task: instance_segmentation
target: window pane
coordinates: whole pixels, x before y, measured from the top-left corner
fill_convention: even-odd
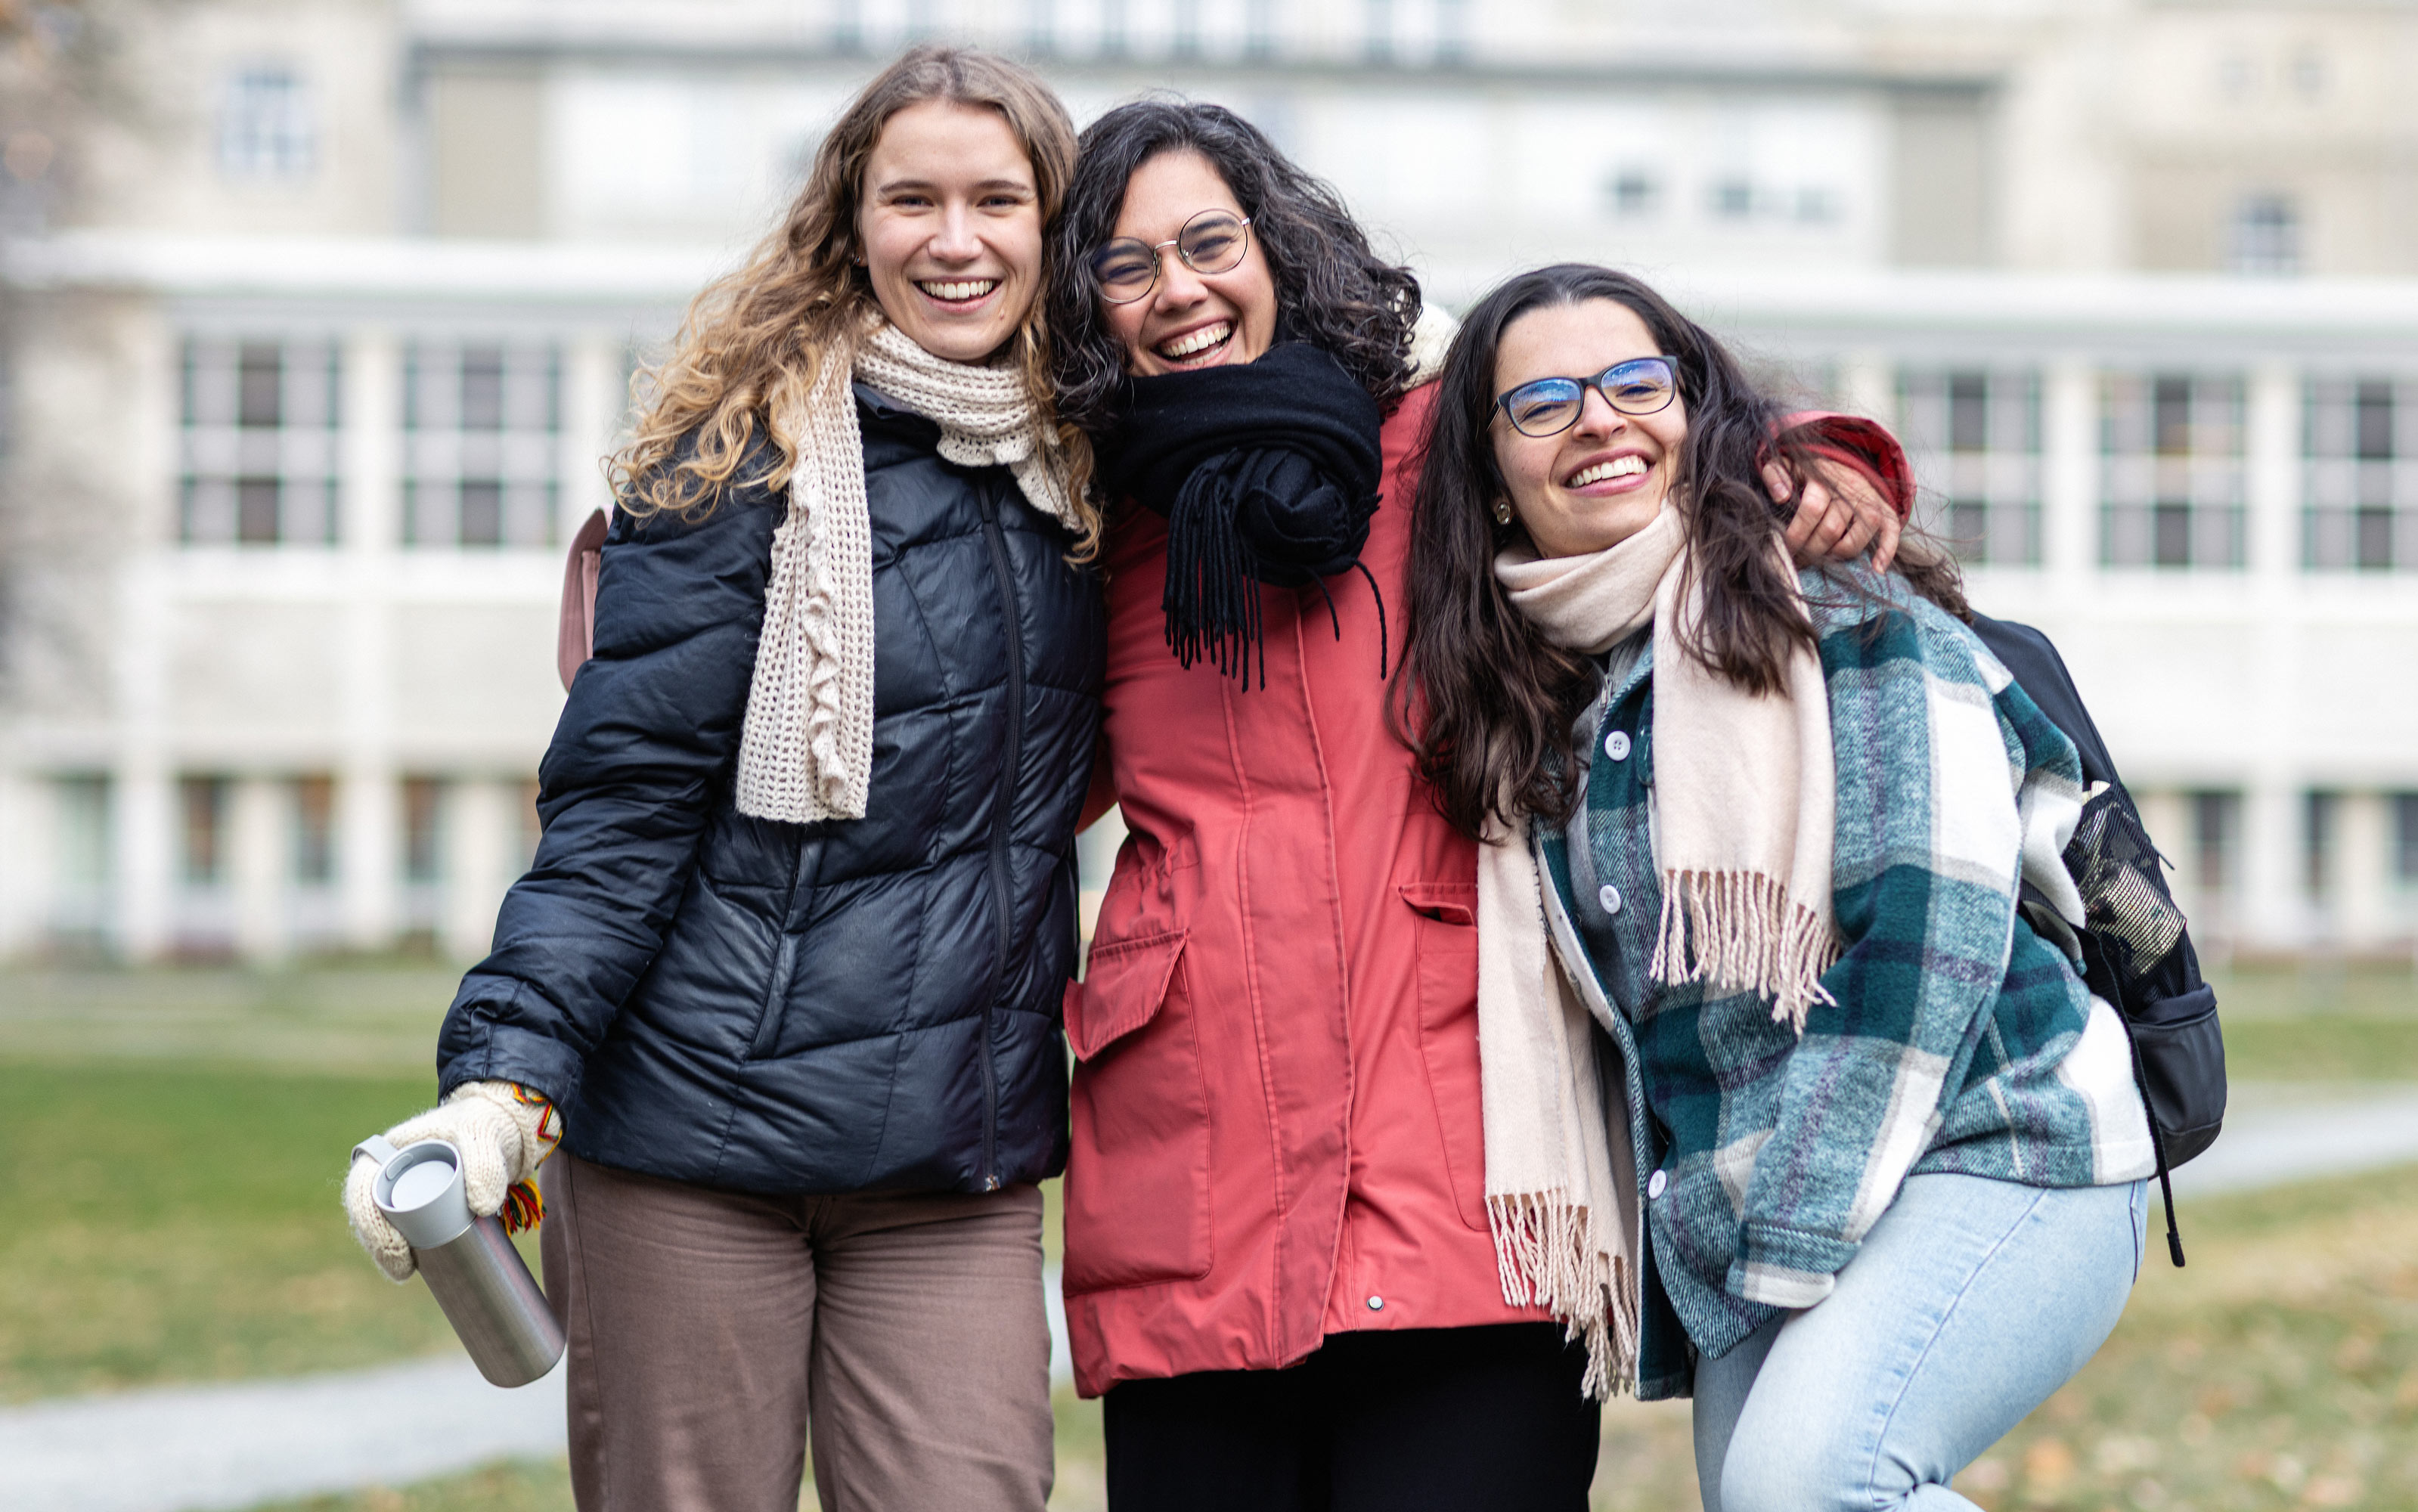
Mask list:
[[[183,878],[189,885],[216,886],[224,879],[224,834],[227,783],[222,778],[188,776],[179,783]]]
[[[504,424],[504,362],[501,348],[466,348],[462,361],[461,427],[466,430],[499,430]]]
[[[283,373],[282,352],[276,345],[247,344],[240,350],[238,372],[238,408],[237,424],[249,428],[273,428],[281,424]]]
[[[460,544],[493,546],[502,543],[502,483],[495,481],[465,481],[460,487]]]
[[[440,786],[434,778],[418,777],[406,779],[402,786],[404,830],[404,869],[406,881],[413,883],[434,883],[439,879],[441,863],[440,846]]]
[[[1978,374],[1952,374],[1949,381],[1950,422],[1949,446],[1954,451],[1981,451],[1988,448],[1987,380]]]
[[[335,824],[332,778],[322,775],[298,778],[294,785],[295,850],[293,861],[295,879],[304,884],[325,884],[334,880]]]
[[[247,478],[237,480],[237,540],[243,543],[274,544],[280,538],[280,482],[276,478]]]

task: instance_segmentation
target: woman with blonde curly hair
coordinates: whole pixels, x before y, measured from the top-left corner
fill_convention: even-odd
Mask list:
[[[1103,646],[1084,443],[1055,420],[1038,301],[1049,273],[1045,234],[1072,174],[1076,137],[1062,104],[1029,70],[977,52],[919,47],[880,73],[842,115],[783,223],[743,267],[701,296],[616,472],[621,507],[602,551],[592,642],[543,767],[541,850],[502,908],[494,954],[467,976],[439,1035],[440,1107],[390,1132],[393,1141],[441,1135],[463,1148],[474,1210],[495,1213],[545,1158],[545,1289],[568,1333],[572,1478],[582,1508],[794,1509],[813,1409],[814,1477],[823,1505],[1041,1509],[1052,1478],[1038,1187],[1065,1159],[1065,1058],[1057,1013],[1078,945],[1072,838],[1092,763]],[[412,1256],[368,1201],[366,1163],[348,1181],[347,1205],[365,1248],[400,1280]]]

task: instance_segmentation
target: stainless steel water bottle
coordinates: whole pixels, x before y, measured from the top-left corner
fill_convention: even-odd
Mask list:
[[[525,1385],[545,1375],[564,1352],[565,1337],[540,1288],[495,1215],[474,1217],[467,1207],[460,1152],[449,1141],[430,1138],[398,1149],[381,1136],[355,1146],[354,1157],[368,1156],[380,1167],[372,1190],[376,1206],[412,1248],[421,1274],[483,1377],[499,1387]]]

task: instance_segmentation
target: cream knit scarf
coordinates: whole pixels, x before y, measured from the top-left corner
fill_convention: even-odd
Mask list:
[[[788,515],[773,536],[771,579],[742,739],[736,794],[738,810],[752,817],[799,823],[865,817],[872,759],[875,657],[870,530],[862,444],[851,384],[855,379],[941,426],[940,456],[965,466],[1007,466],[1029,502],[1073,529],[1078,517],[1048,415],[1038,412],[1013,363],[964,364],[931,355],[884,320],[871,325],[851,352],[826,353],[805,403],[773,416],[773,426],[796,449]]]
[[[1635,537],[1590,557],[1540,560],[1524,548],[1504,552],[1494,569],[1510,600],[1557,645],[1597,655],[1650,622],[1655,642],[1653,840],[1664,894],[1651,976],[1758,992],[1800,1031],[1812,1001],[1829,1000],[1818,978],[1837,953],[1829,884],[1835,787],[1826,688],[1816,657],[1800,646],[1789,655],[1784,696],[1750,697],[1682,649],[1678,634],[1702,609],[1685,563],[1683,522],[1668,508]],[[1622,1096],[1606,1097],[1594,1059],[1587,1010],[1556,964],[1545,922],[1541,878],[1526,833],[1490,836],[1479,862],[1479,1012],[1488,1205],[1507,1301],[1544,1306],[1589,1349],[1585,1389],[1597,1397],[1633,1385],[1637,1343],[1636,1245],[1620,1189],[1632,1164]]]

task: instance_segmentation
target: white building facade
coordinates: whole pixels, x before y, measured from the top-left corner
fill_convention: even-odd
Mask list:
[[[562,543],[595,507],[633,371],[670,335],[690,295],[769,224],[838,106],[907,38],[956,35],[1033,56],[1083,119],[1148,87],[1232,103],[1331,181],[1450,305],[1512,267],[1573,255],[1640,267],[1797,393],[1889,420],[1915,452],[1931,518],[1966,557],[1978,606],[2043,626],[2060,643],[2206,937],[2221,950],[2406,953],[2418,927],[2418,130],[2390,106],[2418,81],[2418,18],[2385,5],[1707,3],[1687,18],[1614,0],[1020,0],[1017,3],[567,0],[217,0],[124,38],[115,62],[157,104],[59,145],[49,219],[6,252],[6,496],[0,496],[0,953],[90,947],[131,959],[433,946],[457,957],[483,953],[498,898],[535,845],[535,766],[561,704],[552,658]],[[9,175],[35,160],[20,129],[0,155]]]

